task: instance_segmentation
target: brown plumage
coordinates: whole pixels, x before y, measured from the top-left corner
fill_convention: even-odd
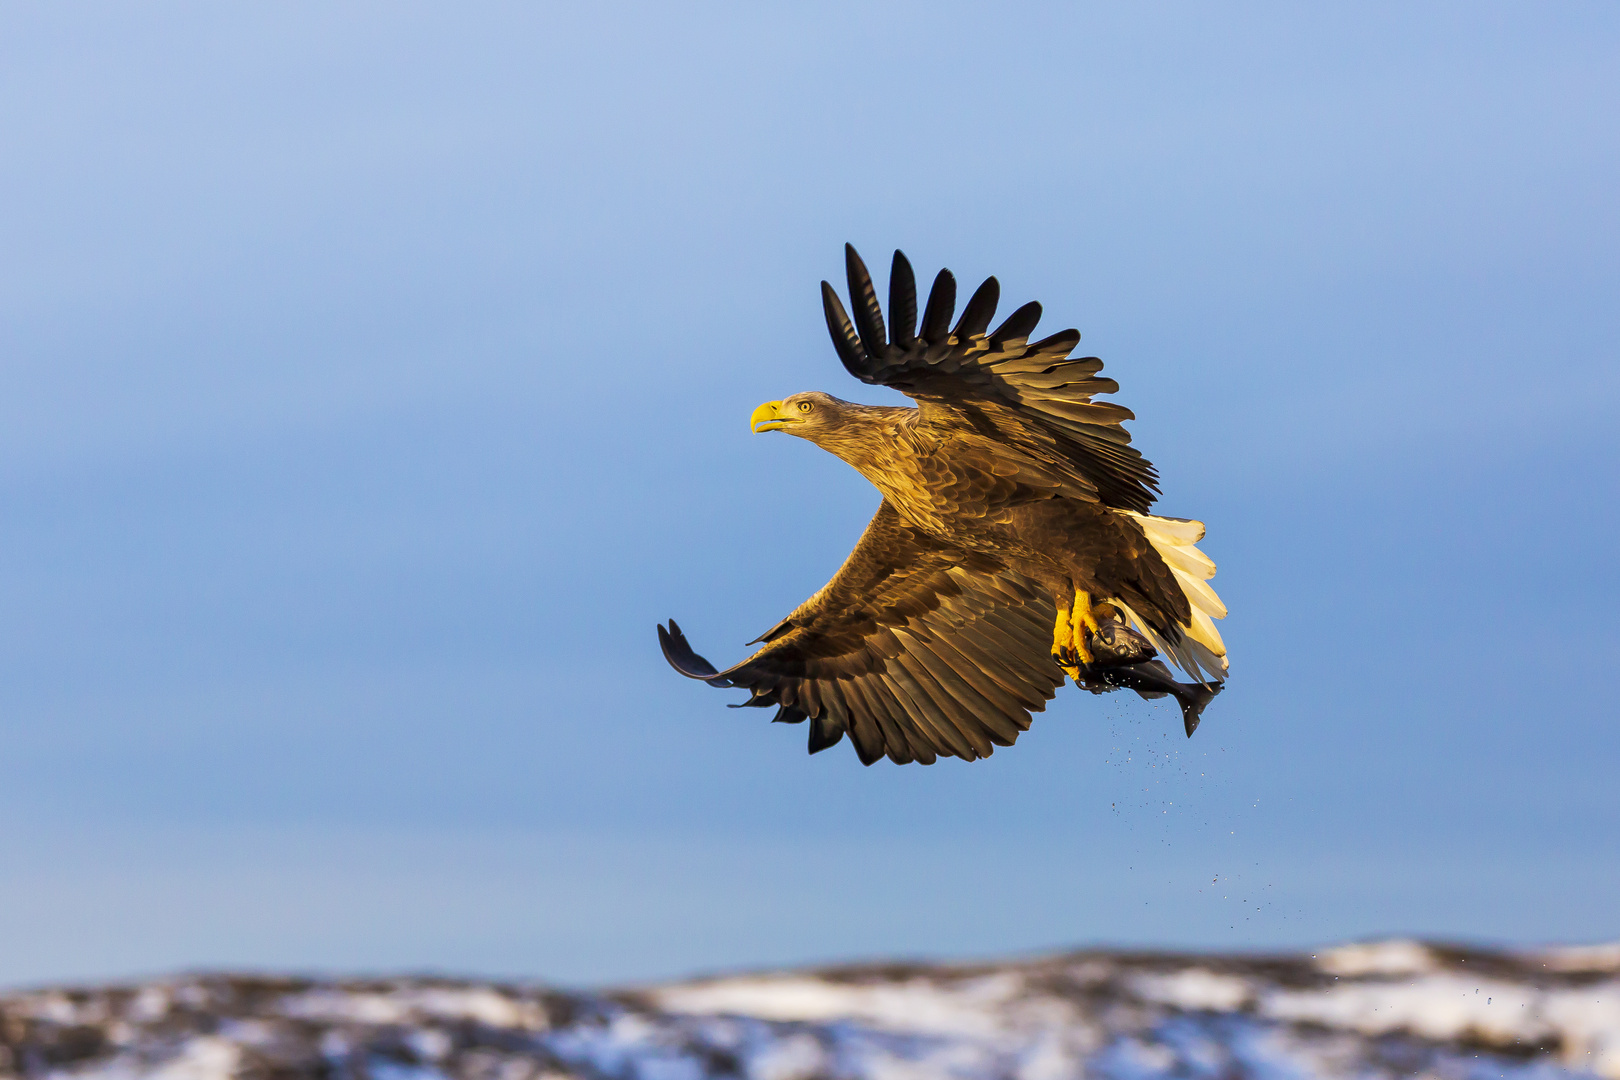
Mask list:
[[[849,735],[862,761],[932,762],[940,755],[974,760],[1013,742],[1063,683],[1066,670],[1097,693],[1123,685],[1151,697],[1173,692],[1183,703],[1188,735],[1226,670],[1223,646],[1209,619],[1226,613],[1204,581],[1215,568],[1193,545],[1204,533],[1199,523],[1146,515],[1157,494],[1157,473],[1133,447],[1121,422],[1134,417],[1128,409],[1092,397],[1118,390],[1096,357],[1069,358],[1080,334],[1070,329],[1030,344],[1041,307],[1027,303],[988,333],[1000,289],[992,277],[976,291],[952,329],[956,285],[948,270],[937,276],[918,327],[915,280],[904,254],[894,253],[887,327],[871,278],[853,247],[845,247],[852,317],[829,283],[821,283],[827,321],[839,358],[856,378],[900,390],[918,402],[919,408],[865,407],[812,391],[759,407],[752,421],[755,431],[780,430],[808,439],[851,464],[884,493],[882,505],[843,566],[829,583],[763,636],[759,652],[722,673],[696,654],[674,622],[658,629],[665,656],[682,675],[752,691],[747,706],[778,705],[777,720],[809,723],[812,754]],[[1137,660],[1157,649],[1208,688],[1175,683],[1156,661],[1111,669],[1088,649],[1113,635],[1139,642]],[[1090,612],[1124,615],[1105,634]],[[1076,615],[1072,651],[1063,650],[1070,606]]]

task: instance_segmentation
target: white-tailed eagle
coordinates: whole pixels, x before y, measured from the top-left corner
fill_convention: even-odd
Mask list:
[[[1027,303],[990,331],[1000,287],[993,276],[976,290],[953,327],[955,280],[947,269],[938,273],[919,321],[915,277],[903,253],[893,256],[886,322],[870,275],[854,248],[846,246],[849,314],[831,284],[821,283],[827,324],[844,368],[863,382],[895,388],[917,402],[917,408],[858,405],[815,391],[760,405],[750,419],[755,432],[778,430],[807,439],[848,462],[880,490],[884,501],[834,579],[761,637],[762,649],[722,672],[695,653],[674,621],[658,630],[665,657],[682,675],[752,692],[746,706],[778,705],[777,720],[809,723],[809,752],[829,748],[848,734],[861,761],[932,762],[939,756],[979,759],[1014,741],[1068,677],[1093,693],[1128,687],[1147,697],[1176,696],[1189,737],[1228,672],[1225,648],[1213,622],[1227,611],[1207,582],[1216,566],[1194,546],[1205,535],[1202,523],[1147,514],[1157,495],[1157,471],[1130,445],[1128,408],[1093,399],[1118,390],[1096,357],[1070,357],[1081,335],[1072,328],[1030,343],[1041,305]],[[1177,665],[1193,682],[1177,682],[1157,655]]]

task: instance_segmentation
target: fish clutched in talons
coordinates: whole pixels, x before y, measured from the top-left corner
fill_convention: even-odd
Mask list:
[[[1158,652],[1144,636],[1128,626],[1115,606],[1105,602],[1091,608],[1090,630],[1085,636],[1085,643],[1092,657],[1088,666],[1097,667],[1114,667],[1146,662],[1154,659]]]
[[[1126,665],[1152,660],[1158,653],[1144,637],[1125,625],[1117,608],[1106,602],[1092,606],[1088,592],[1077,591],[1070,611],[1059,606],[1055,625],[1052,658],[1077,683],[1082,680],[1082,669]]]
[[[1200,722],[1202,710],[1222,688],[1222,683],[1181,683],[1174,678],[1168,666],[1156,660],[1157,652],[1144,636],[1126,625],[1118,608],[1106,602],[1091,606],[1088,593],[1077,592],[1072,610],[1059,608],[1052,656],[1079,687],[1098,694],[1129,688],[1145,698],[1175,697],[1182,708],[1186,735],[1190,737]]]
[[[1182,710],[1186,735],[1190,738],[1200,723],[1203,708],[1223,689],[1223,683],[1183,683],[1175,680],[1169,668],[1157,660],[1118,666],[1082,668],[1076,685],[1098,695],[1118,689],[1131,689],[1144,698],[1159,698],[1168,695],[1175,697]]]

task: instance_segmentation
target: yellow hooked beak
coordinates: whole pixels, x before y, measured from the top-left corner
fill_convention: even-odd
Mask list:
[[[788,423],[799,422],[798,418],[786,415],[782,401],[771,401],[763,404],[754,410],[750,418],[750,427],[755,434],[775,430],[783,430]]]

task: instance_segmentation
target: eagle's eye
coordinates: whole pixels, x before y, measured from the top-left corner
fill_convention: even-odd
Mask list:
[[[813,407],[812,403],[808,402],[801,402],[796,406],[801,413],[807,413],[811,411]]]

